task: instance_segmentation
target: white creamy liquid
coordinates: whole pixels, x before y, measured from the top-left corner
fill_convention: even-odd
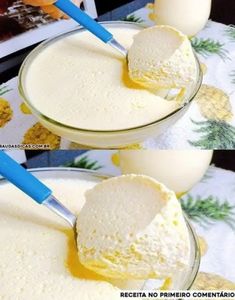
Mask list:
[[[44,300],[61,299],[72,300],[76,299],[89,300],[102,300],[119,299],[119,289],[107,282],[108,280],[82,267],[78,260],[77,251],[74,239],[73,230],[69,227],[65,221],[53,213],[46,206],[36,204],[19,190],[10,184],[0,183],[0,276],[1,280],[0,289],[0,299],[12,300],[10,299],[26,300],[30,299],[37,300]],[[96,181],[87,181],[79,179],[58,179],[44,179],[45,184],[49,186],[54,192],[55,196],[74,213],[78,213],[84,204],[85,199],[84,196],[85,191],[95,185]],[[143,282],[133,282],[134,286],[137,290],[142,286]],[[123,282],[124,288],[130,288],[131,282]],[[117,284],[120,286],[121,282]]]
[[[209,17],[211,8],[211,0],[155,0],[155,5],[156,23],[160,25],[170,25],[176,28],[186,34],[192,36],[198,33],[205,25]]]
[[[35,108],[46,116],[61,123],[78,128],[94,130],[114,130],[130,128],[150,123],[164,117],[177,108],[177,101],[168,101],[133,83],[129,78],[125,59],[109,46],[103,43],[88,32],[82,32],[73,34],[54,43],[44,49],[32,62],[27,71],[24,82],[24,87],[27,97]],[[111,31],[120,43],[129,48],[133,41],[133,37],[139,30],[128,28],[113,28],[112,26]]]
[[[150,176],[161,182],[178,194],[183,193],[191,189],[193,185],[200,181],[207,169],[210,163],[212,157],[213,151],[209,150],[146,150],[142,151],[134,150],[120,150],[120,161],[121,169],[123,174],[142,174]]]

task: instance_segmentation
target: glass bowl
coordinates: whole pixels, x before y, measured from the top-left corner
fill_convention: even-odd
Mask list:
[[[33,105],[31,100],[27,93],[24,82],[25,76],[31,63],[44,49],[60,39],[85,30],[84,28],[79,28],[55,37],[44,42],[37,47],[27,56],[22,65],[19,72],[19,90],[20,94],[29,108],[42,124],[52,132],[70,141],[72,141],[84,146],[96,148],[122,148],[131,144],[142,142],[150,137],[155,137],[166,131],[167,128],[171,126],[184,115],[190,106],[202,83],[202,73],[199,62],[196,56],[197,76],[195,84],[189,88],[186,94],[182,105],[178,108],[164,117],[153,122],[136,127],[118,130],[88,130],[74,127],[58,122],[43,114]],[[102,22],[103,25],[108,28],[132,28],[140,30],[144,28],[144,26],[139,24],[128,22],[117,21],[115,22]]]
[[[111,283],[121,289],[127,290],[133,289],[138,290],[136,289],[142,290],[147,289],[149,290],[158,289],[164,285],[166,289],[183,290],[188,290],[192,285],[197,275],[200,263],[200,254],[199,247],[196,235],[191,225],[186,216],[185,216],[190,238],[190,246],[191,252],[189,264],[186,270],[178,272],[173,276],[171,284],[167,286],[165,285],[163,280],[145,280],[147,281],[139,280],[114,280],[106,279]],[[109,175],[101,174],[96,171],[92,171],[83,169],[71,168],[40,168],[36,169],[30,169],[29,171],[42,181],[46,179],[54,179],[55,181],[59,179],[72,180],[86,180],[95,184],[110,177]],[[5,179],[1,179],[0,184],[9,184]]]

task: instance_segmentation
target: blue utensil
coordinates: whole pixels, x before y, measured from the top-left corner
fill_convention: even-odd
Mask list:
[[[90,17],[90,16],[79,8],[69,0],[57,0],[54,4],[54,5],[66,14],[76,21],[101,40],[105,43],[109,44],[111,46],[120,52],[122,55],[127,56],[127,51],[118,41],[114,39],[113,35],[103,26]]]
[[[51,190],[44,184],[38,179],[20,165],[4,152],[0,150],[0,174],[34,200],[39,204],[43,204],[58,215],[65,219],[73,228],[75,228],[76,222],[77,217],[72,213],[57,200],[53,195]]]

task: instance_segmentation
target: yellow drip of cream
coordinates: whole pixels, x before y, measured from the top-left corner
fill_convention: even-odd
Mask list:
[[[81,279],[103,281],[107,281],[107,279],[98,274],[87,269],[80,263],[77,251],[76,243],[73,230],[65,230],[64,233],[66,234],[68,243],[68,248],[67,257],[65,263],[66,268],[68,269],[72,276]]]
[[[141,90],[145,89],[145,88],[131,80],[130,76],[129,75],[128,65],[127,64],[126,59],[123,59],[122,64],[122,81],[125,86],[130,89],[137,89]]]

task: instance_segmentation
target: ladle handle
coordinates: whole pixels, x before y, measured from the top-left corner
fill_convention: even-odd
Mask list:
[[[4,152],[0,150],[0,174],[17,187],[37,202],[37,203],[42,204],[52,193],[52,191],[29,172]]]

